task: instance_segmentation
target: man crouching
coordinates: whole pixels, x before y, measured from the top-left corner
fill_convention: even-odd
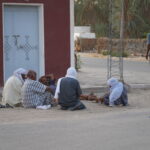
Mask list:
[[[26,108],[32,108],[45,109],[49,109],[51,107],[50,102],[51,102],[53,98],[51,93],[51,89],[38,81],[36,81],[36,72],[32,70],[29,70],[27,76],[27,78],[22,88],[22,94],[23,106]]]
[[[79,99],[82,92],[78,81],[77,78],[77,73],[75,69],[76,68],[71,67],[69,68],[68,69],[65,77],[61,78],[58,80],[55,94],[54,98],[56,99],[61,107],[62,110],[71,110],[71,111],[84,109],[86,108],[84,104],[79,100],[81,99]]]

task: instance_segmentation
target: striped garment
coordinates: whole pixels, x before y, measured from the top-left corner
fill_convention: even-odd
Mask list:
[[[52,99],[51,93],[47,92],[45,92],[46,88],[46,86],[41,83],[40,82],[29,79],[27,79],[24,84],[22,88],[22,94],[23,106],[26,108],[34,108],[38,106],[46,105],[46,104],[50,103],[50,102]]]

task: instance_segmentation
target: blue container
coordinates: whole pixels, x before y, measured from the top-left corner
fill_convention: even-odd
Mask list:
[[[147,36],[147,43],[150,44],[150,33],[148,33]]]

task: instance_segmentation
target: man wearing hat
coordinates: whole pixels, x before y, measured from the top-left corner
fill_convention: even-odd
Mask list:
[[[12,76],[8,78],[8,79],[5,84],[4,87],[2,95],[3,96],[2,99],[2,104],[5,105],[7,104],[11,106],[19,106],[21,103],[21,89],[23,85],[26,78],[27,70],[23,69],[24,68],[20,68],[16,70],[15,70]]]

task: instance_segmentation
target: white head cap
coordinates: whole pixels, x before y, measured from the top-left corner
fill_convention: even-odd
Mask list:
[[[15,70],[13,74],[15,75],[13,76],[15,76],[19,79],[20,79],[23,84],[24,81],[21,75],[24,74],[26,75],[28,73],[27,70],[23,69],[24,68],[20,68],[16,70]]]
[[[77,77],[77,73],[75,68],[73,67],[71,67],[67,69],[67,72],[66,77],[70,77],[76,79]]]
[[[111,78],[107,81],[108,86],[114,87],[119,83],[118,79],[117,79],[113,77]]]

